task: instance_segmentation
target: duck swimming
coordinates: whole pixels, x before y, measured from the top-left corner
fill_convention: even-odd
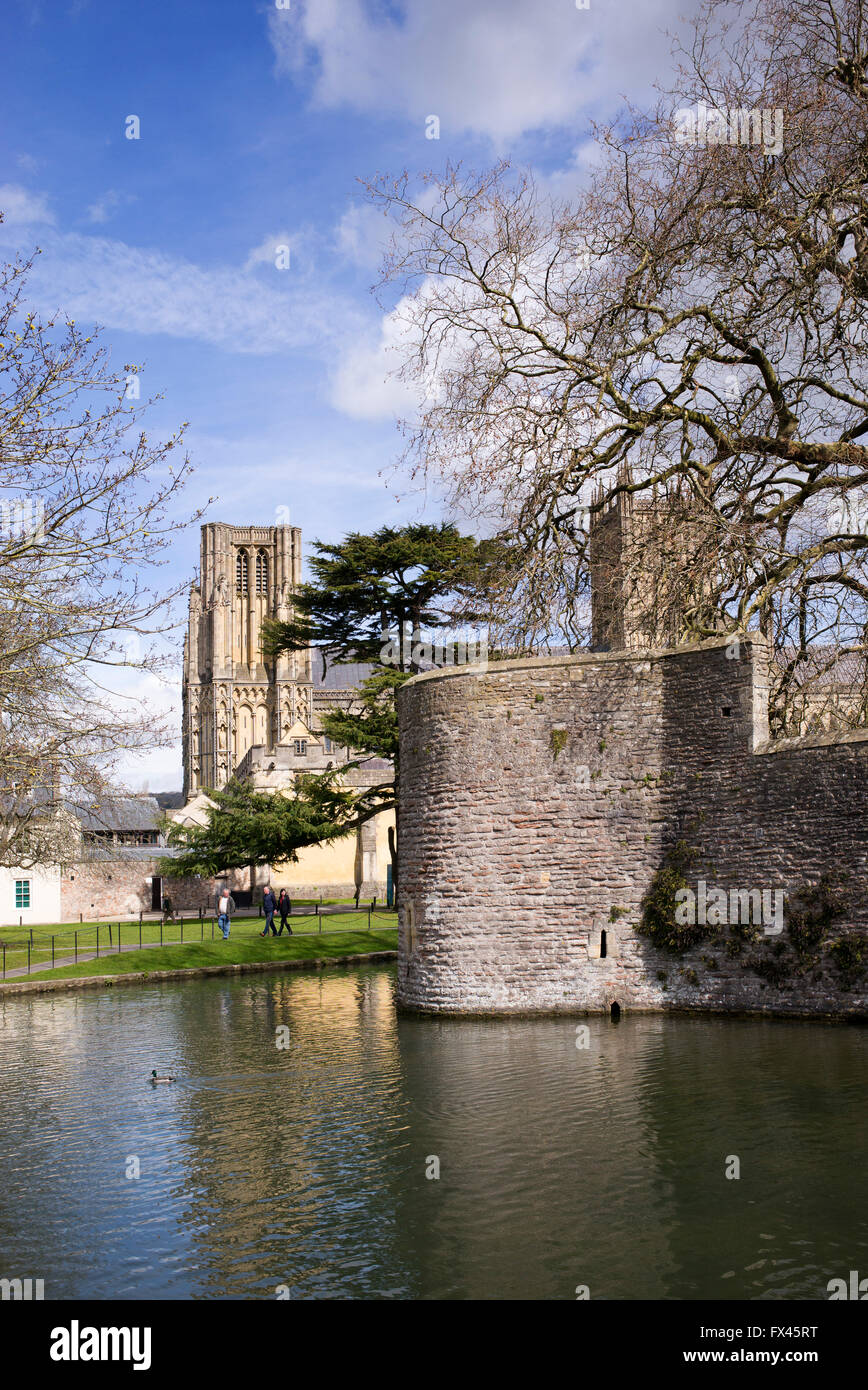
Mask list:
[[[173,1083],[176,1078],[169,1076],[159,1076],[156,1070],[153,1070],[150,1078],[151,1084]]]

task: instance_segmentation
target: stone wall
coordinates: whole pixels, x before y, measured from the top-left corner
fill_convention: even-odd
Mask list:
[[[160,873],[158,856],[153,858],[125,858],[97,860],[81,860],[63,868],[60,887],[61,921],[70,922],[100,918],[137,919],[140,912],[148,914],[152,911],[152,877]],[[175,912],[198,912],[199,906],[212,911],[218,881],[198,878],[163,879],[163,893],[170,896]],[[249,888],[249,869],[231,871],[225,877],[233,890]]]
[[[769,743],[767,729],[767,651],[763,642],[742,640],[663,651],[599,654],[495,663],[483,672],[457,668],[416,677],[401,688],[399,1001],[404,1007],[452,1013],[493,1013],[685,1008],[839,1016],[868,1014],[866,975],[842,970],[839,942],[861,951],[868,927],[868,731]],[[815,948],[797,950],[791,923],[779,933],[725,923],[682,954],[655,946],[638,930],[643,902],[678,841],[695,852],[686,883],[730,890],[783,892],[788,914],[798,907],[799,890],[828,874],[847,886],[848,906],[836,909]]]
[[[24,915],[25,922],[48,921],[76,922],[107,918],[127,920],[152,912],[152,877],[159,874],[159,860],[155,859],[116,859],[93,862],[79,861],[63,869],[60,880],[60,915]],[[230,872],[218,879],[189,878],[171,879],[163,877],[162,892],[170,897],[175,913],[197,913],[201,905],[209,915],[213,910],[218,883],[228,882],[233,893],[250,890],[250,876],[248,868]],[[296,866],[277,867],[271,872],[260,869],[254,889],[252,909],[238,905],[238,912],[256,912],[261,902],[264,884],[270,880],[276,893],[284,886],[292,899],[352,898],[357,890],[349,876],[345,882],[330,881],[323,888],[323,880],[294,882],[288,870]],[[368,878],[362,882],[360,902],[366,907],[374,897],[382,904],[386,898],[386,882]],[[10,921],[19,919],[7,913]]]

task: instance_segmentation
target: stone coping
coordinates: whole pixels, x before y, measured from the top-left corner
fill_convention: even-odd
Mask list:
[[[54,980],[0,982],[0,996],[58,992],[69,990],[112,987],[118,985],[137,985],[215,976],[323,968],[369,962],[397,960],[397,951],[386,950],[319,959],[309,959],[239,963],[148,972],[140,971],[114,975],[71,977]]]
[[[782,752],[868,742],[868,728],[820,734],[815,733],[775,740],[768,740],[757,744],[753,751],[755,755],[772,754]]]
[[[410,686],[435,679],[464,676],[481,677],[509,671],[588,666],[604,663],[623,662],[638,664],[699,652],[727,648],[735,639],[732,635],[674,647],[608,652],[580,652],[570,654],[511,659],[493,662],[485,667],[473,665],[445,667],[413,676],[398,689],[398,698]],[[766,755],[785,752],[868,742],[868,728],[820,734],[809,734],[775,740],[765,739],[755,745],[752,751],[754,755]],[[747,647],[765,648],[768,642],[757,633],[738,636],[738,640]]]
[[[547,667],[564,667],[605,663],[645,663],[675,656],[728,647],[737,637],[728,636],[680,646],[603,652],[582,651],[568,654],[515,658],[490,662],[485,666],[470,664],[459,666],[447,666],[414,675],[399,688],[398,695],[413,685],[435,679],[466,676],[478,677],[496,674],[500,671],[535,670]],[[746,646],[766,646],[766,640],[754,633],[738,636],[738,640]]]

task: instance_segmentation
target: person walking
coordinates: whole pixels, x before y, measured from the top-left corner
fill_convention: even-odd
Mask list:
[[[278,902],[278,910],[280,917],[280,927],[277,936],[281,935],[286,927],[289,936],[293,934],[290,926],[288,926],[288,919],[291,913],[291,901],[285,889],[281,888]]]
[[[265,913],[265,929],[260,935],[266,938],[270,929],[272,936],[278,936],[274,926],[274,916],[277,906],[277,902],[270,883],[266,885],[263,897],[263,906]]]
[[[225,883],[218,892],[216,900],[216,907],[218,919],[218,924],[222,933],[223,939],[228,939],[230,934],[231,918],[235,910],[235,903]]]

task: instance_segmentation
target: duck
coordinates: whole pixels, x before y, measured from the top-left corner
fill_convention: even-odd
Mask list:
[[[153,1070],[150,1078],[149,1079],[153,1085],[159,1084],[172,1083],[176,1080],[171,1076],[159,1076],[156,1070]]]

